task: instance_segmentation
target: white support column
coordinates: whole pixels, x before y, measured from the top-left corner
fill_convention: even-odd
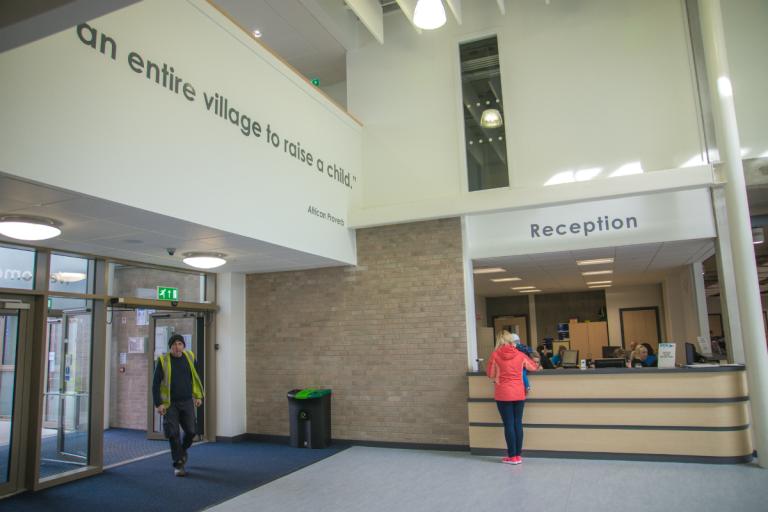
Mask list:
[[[691,266],[696,317],[699,334],[702,338],[706,339],[708,344],[711,344],[711,337],[709,331],[709,326],[706,299],[706,294],[703,273],[703,266],[702,262],[693,262]]]
[[[464,275],[465,315],[466,321],[467,345],[467,359],[469,371],[482,371],[482,368],[478,369],[477,329],[476,320],[474,282],[473,266],[469,253],[466,221],[466,217],[461,217],[462,244],[462,252]]]
[[[245,275],[238,273],[222,273],[217,275],[217,302],[220,308],[216,317],[216,342],[219,347],[216,360],[217,436],[233,437],[246,433],[246,341],[245,318]]]
[[[752,415],[752,426],[754,446],[758,454],[758,464],[762,467],[768,467],[768,355],[762,317],[762,312],[751,231],[744,174],[741,158],[739,137],[726,51],[721,6],[719,0],[699,0],[705,59],[711,91],[716,135],[725,178],[725,195],[729,229],[732,240],[731,247],[735,272],[736,291],[739,305],[739,316],[742,330]]]
[[[731,249],[731,239],[727,221],[724,190],[716,187],[712,192],[714,210],[718,236],[716,240],[716,253],[717,269],[720,287],[721,314],[726,342],[726,348],[730,363],[745,363],[743,339],[740,321],[738,319],[739,306],[736,294],[735,274]]]
[[[532,294],[528,294],[529,313],[529,317],[530,335],[529,342],[534,350],[541,343],[538,336],[537,325],[536,313],[535,294],[530,293]]]

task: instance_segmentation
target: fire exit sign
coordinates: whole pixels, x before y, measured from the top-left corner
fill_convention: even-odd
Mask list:
[[[157,299],[159,300],[174,301],[178,301],[178,289],[171,287],[167,287],[157,286]]]

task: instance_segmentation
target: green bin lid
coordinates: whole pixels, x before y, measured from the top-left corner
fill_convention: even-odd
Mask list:
[[[301,390],[295,395],[294,399],[310,399],[319,398],[331,394],[331,389],[324,389],[306,388]]]

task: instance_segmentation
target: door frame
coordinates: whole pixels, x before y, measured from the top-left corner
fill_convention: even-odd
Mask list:
[[[662,339],[660,321],[660,315],[658,306],[645,306],[647,307],[642,307],[620,308],[619,311],[620,324],[621,340],[621,347],[626,350],[627,348],[625,342],[624,326],[624,322],[623,315],[625,311],[635,311],[652,310],[655,312],[656,322],[656,327],[658,343],[662,343]]]
[[[32,349],[34,332],[35,304],[34,297],[2,293],[0,297],[0,311],[17,311],[19,315],[14,375],[14,382],[12,420],[12,428],[9,439],[10,447],[8,454],[8,481],[0,483],[0,496],[10,495],[23,489],[27,468],[30,441],[34,439],[29,437],[30,425],[29,411],[31,406],[32,360]],[[16,309],[7,305],[17,304],[24,305]]]
[[[207,331],[208,313],[199,311],[162,311],[150,314],[149,345],[147,349],[147,354],[150,359],[148,367],[148,391],[147,414],[147,439],[158,440],[165,439],[164,434],[154,432],[154,422],[155,410],[153,402],[152,388],[154,372],[156,361],[154,354],[156,339],[156,323],[158,319],[173,318],[188,318],[194,321],[192,344],[195,351],[195,357],[202,382],[207,384],[206,371],[206,354],[208,346]],[[206,426],[206,403],[204,399],[202,405],[196,409],[197,425],[197,439],[205,438]]]

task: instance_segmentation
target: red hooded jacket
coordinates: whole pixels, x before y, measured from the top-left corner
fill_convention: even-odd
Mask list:
[[[492,352],[487,368],[487,374],[495,383],[494,399],[498,401],[518,401],[525,400],[525,391],[522,378],[522,372],[524,367],[529,371],[536,371],[540,368],[526,355],[520,351],[512,344],[506,344]]]

